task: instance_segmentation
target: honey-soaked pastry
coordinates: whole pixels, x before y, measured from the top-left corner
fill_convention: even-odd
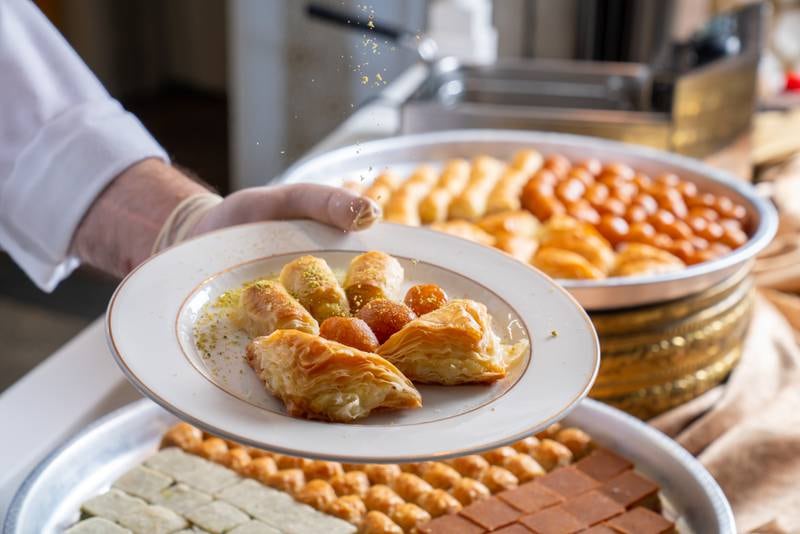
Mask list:
[[[444,490],[440,489],[435,489],[420,496],[417,501],[418,505],[429,513],[433,518],[446,514],[456,513],[461,510],[462,506],[458,500]]]
[[[283,401],[290,415],[339,422],[350,422],[366,416],[375,408],[417,408],[421,406],[421,397],[409,380],[392,364],[376,354],[364,352],[320,337],[293,330],[278,330],[269,336],[257,338],[247,346],[247,358],[250,365],[265,384],[268,390]]]
[[[401,186],[403,182],[403,178],[398,174],[390,170],[386,170],[382,172],[374,179],[373,184],[380,184],[386,186],[390,190],[395,190]]]
[[[367,475],[362,471],[351,471],[332,477],[329,482],[338,496],[353,494],[363,498],[365,496],[370,485]]]
[[[419,211],[419,205],[425,193],[408,190],[401,190],[391,196],[383,207],[383,217],[385,221],[411,226],[420,226],[421,222]]]
[[[516,476],[520,483],[524,483],[544,475],[547,473],[542,466],[528,454],[519,453],[509,458],[505,459],[502,463],[503,466]]]
[[[312,460],[305,458],[288,455],[274,454],[273,456],[279,469],[291,469],[298,468],[303,469]]]
[[[366,189],[363,194],[366,197],[370,199],[383,209],[385,207],[392,196],[392,189],[384,183],[375,182]]]
[[[575,460],[580,459],[591,451],[592,440],[588,433],[578,428],[572,427],[561,429],[556,435],[556,440],[567,447],[572,453]]]
[[[368,510],[375,510],[391,515],[395,508],[405,502],[397,493],[388,486],[383,484],[375,484],[369,488],[363,500]]]
[[[509,446],[503,446],[487,451],[481,455],[491,464],[501,464],[507,459],[516,455],[517,451]]]
[[[358,530],[358,534],[403,534],[403,529],[382,512],[378,511],[369,511],[366,515]]]
[[[493,187],[487,198],[486,213],[489,214],[518,210],[521,208],[520,196],[523,188],[528,180],[530,174],[514,169],[510,169],[501,177]]]
[[[405,463],[400,465],[402,471],[414,474],[418,476],[422,476],[426,470],[432,466],[436,462],[430,461],[422,461],[424,462]]]
[[[220,461],[228,452],[228,444],[223,440],[216,437],[209,437],[199,444],[192,452],[212,461]]]
[[[675,255],[656,247],[641,243],[626,243],[617,255],[616,264],[610,274],[614,276],[653,275],[677,271],[686,267],[683,261]]]
[[[553,278],[562,279],[600,279],[605,277],[604,273],[579,254],[571,251],[553,247],[542,247],[537,250],[534,256],[531,264]]]
[[[448,298],[444,290],[436,284],[420,284],[410,287],[404,298],[404,304],[410,308],[417,316],[420,316],[440,308],[447,303]]]
[[[359,255],[351,260],[344,282],[344,289],[349,301],[351,310],[354,314],[363,306],[375,299],[381,299],[394,300],[399,297],[399,293],[404,277],[404,272],[402,267],[396,259],[386,253],[378,251],[370,251]]]
[[[487,210],[488,198],[489,193],[496,182],[487,180],[476,184],[469,184],[459,195],[455,196],[449,206],[448,217],[453,219],[476,220],[485,214]]]
[[[363,520],[367,510],[361,498],[355,495],[345,495],[338,498],[328,506],[325,512],[355,525],[359,525]]]
[[[239,447],[228,449],[226,454],[222,456],[219,460],[221,464],[243,475],[248,465],[253,461],[246,449]]]
[[[298,468],[280,470],[268,476],[264,482],[267,485],[293,495],[305,486],[305,477],[302,470]]]
[[[446,189],[453,195],[459,194],[466,186],[469,181],[470,173],[470,163],[463,159],[456,159],[448,161],[445,165],[439,178],[437,186]]]
[[[486,155],[481,155],[472,159],[471,166],[470,183],[477,183],[489,177],[495,180],[500,178],[507,165],[497,158]]]
[[[553,423],[547,427],[543,430],[535,434],[535,437],[541,440],[546,438],[554,440],[559,431],[564,427],[559,423]]]
[[[349,315],[349,305],[344,291],[339,284],[333,272],[324,259],[309,255],[305,255],[285,264],[280,273],[279,280],[289,293],[299,301],[319,323],[330,317]]]
[[[486,216],[477,223],[479,227],[493,236],[510,234],[519,236],[532,237],[536,236],[540,228],[540,224],[537,218],[529,212],[524,210],[517,210],[513,211],[505,211]]]
[[[491,493],[497,493],[505,490],[517,488],[519,482],[515,475],[503,467],[491,465],[484,473],[479,480],[489,489]]]
[[[367,475],[371,484],[391,484],[402,472],[399,466],[395,464],[367,464],[363,466],[363,470]]]
[[[434,488],[448,490],[463,477],[452,467],[446,464],[440,462],[436,462],[422,473],[422,478]]]
[[[294,494],[294,498],[300,502],[308,505],[320,511],[325,511],[337,498],[336,493],[332,487],[327,481],[319,479],[312,479],[305,486]]]
[[[342,465],[338,462],[319,460],[312,460],[302,467],[304,474],[308,480],[319,479],[329,479],[333,477],[344,473]]]
[[[279,471],[273,458],[266,456],[263,457],[255,458],[244,468],[244,475],[248,477],[253,478],[265,484],[269,476]]]
[[[410,322],[386,341],[378,350],[379,354],[395,364],[409,379],[416,382],[448,385],[492,382],[506,376],[508,369],[527,349],[527,339],[512,345],[504,345],[492,328],[492,320],[485,305],[468,299],[458,299],[449,302],[440,308]]]
[[[511,167],[528,174],[528,175],[532,174],[540,169],[544,161],[542,155],[537,151],[533,149],[524,149],[515,153],[511,162]]]
[[[261,280],[245,288],[241,294],[238,307],[232,313],[231,318],[235,325],[253,337],[270,335],[277,330],[288,329],[314,334],[319,333],[319,325],[313,317],[278,281],[270,280]]]
[[[382,343],[418,316],[405,304],[392,301],[385,299],[376,299],[369,302],[358,311],[357,317],[367,324],[376,337],[378,343]]]
[[[615,258],[613,250],[608,241],[590,224],[565,216],[551,218],[542,228],[539,238],[542,247],[551,247],[574,252],[581,255],[602,272],[608,272],[613,265]]]
[[[354,317],[331,317],[324,320],[320,326],[320,336],[324,338],[367,352],[374,352],[380,344],[373,331],[366,322],[361,319]]]
[[[168,430],[163,437],[161,443],[161,448],[175,446],[185,450],[192,450],[200,445],[203,440],[203,433],[197,428],[185,422],[179,422]]]
[[[519,452],[529,454],[540,445],[540,440],[534,436],[530,436],[518,441],[513,444],[512,447]]]
[[[453,194],[450,190],[443,187],[437,187],[429,192],[429,194],[420,202],[419,209],[419,216],[422,224],[428,224],[446,221],[448,214],[449,206],[453,198]]]
[[[439,177],[435,169],[430,165],[420,165],[411,174],[405,184],[410,184],[420,183],[432,188],[437,182]]]
[[[461,220],[456,220],[439,223],[430,224],[430,228],[438,231],[459,237],[487,246],[493,246],[495,242],[495,238],[490,234],[486,232],[476,225],[467,221]]]
[[[490,465],[486,459],[479,455],[468,455],[466,456],[457,457],[447,461],[451,466],[463,476],[479,480]]]
[[[541,439],[539,446],[531,452],[531,456],[548,472],[558,467],[562,467],[570,464],[573,459],[573,455],[569,448],[562,444],[550,438]]]
[[[411,473],[403,473],[394,480],[392,488],[400,497],[407,501],[414,502],[423,494],[432,491],[433,487],[418,476]]]
[[[530,263],[539,245],[539,241],[531,237],[509,234],[496,236],[495,247],[509,254],[523,263]]]
[[[417,529],[431,520],[431,515],[426,511],[415,504],[408,502],[397,506],[390,516],[392,520],[402,528],[406,532],[417,532]]]
[[[451,488],[450,492],[464,507],[477,501],[490,497],[491,493],[487,487],[482,483],[472,478],[463,477]]]

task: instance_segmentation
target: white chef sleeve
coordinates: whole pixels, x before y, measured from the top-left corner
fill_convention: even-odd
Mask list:
[[[133,115],[127,112],[113,99],[65,40],[30,0],[0,0],[0,245],[41,289],[50,291],[79,265],[79,260],[70,250],[73,234],[92,202],[114,177],[133,164],[150,156],[168,160],[165,152]]]

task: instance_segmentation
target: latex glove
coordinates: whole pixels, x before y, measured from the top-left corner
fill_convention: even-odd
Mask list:
[[[188,238],[214,230],[234,225],[267,220],[296,219],[308,218],[337,227],[343,230],[361,230],[367,228],[380,218],[381,210],[374,202],[353,192],[341,188],[311,184],[292,184],[288,185],[256,187],[242,190],[230,195],[217,205],[209,209],[188,233]]]

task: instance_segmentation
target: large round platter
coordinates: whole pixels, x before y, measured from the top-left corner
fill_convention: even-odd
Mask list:
[[[22,484],[10,506],[5,521],[5,534],[58,534],[79,519],[80,503],[106,490],[115,479],[156,451],[162,434],[177,421],[174,417],[147,400],[141,400],[108,415],[80,433],[41,462]],[[660,484],[664,496],[679,517],[679,528],[682,533],[736,533],[732,511],[722,491],[702,465],[672,440],[624,413],[587,398],[564,420],[565,424],[578,426],[589,432],[596,441],[621,453],[635,462],[636,468]]]
[[[110,303],[107,315],[108,340],[113,353],[128,378],[143,393],[187,421],[230,439],[288,454],[349,461],[398,462],[454,456],[492,448],[524,436],[564,417],[587,393],[594,380],[599,364],[598,340],[586,314],[571,296],[547,277],[500,252],[433,231],[383,223],[365,232],[347,233],[309,221],[259,223],[226,229],[188,241],[146,261],[121,283]],[[335,271],[342,272],[357,253],[378,249],[396,257],[404,267],[407,286],[421,282],[440,284],[452,298],[470,298],[486,304],[494,319],[494,330],[509,343],[528,338],[531,346],[505,378],[488,386],[419,386],[424,405],[420,409],[375,413],[354,424],[334,424],[288,417],[281,402],[269,394],[243,359],[246,339],[233,333],[211,355],[196,348],[205,305],[224,293],[256,278],[278,274],[282,265],[300,255],[311,254],[324,258]]]
[[[622,308],[660,302],[687,296],[709,288],[731,275],[754,258],[771,240],[777,228],[777,213],[769,202],[755,195],[753,188],[725,173],[693,159],[645,147],[588,137],[567,134],[509,130],[457,130],[402,136],[352,145],[310,157],[295,164],[281,178],[288,183],[306,182],[339,185],[345,180],[361,180],[368,182],[387,167],[406,175],[422,163],[437,165],[450,158],[486,155],[507,159],[520,149],[534,148],[545,154],[558,153],[577,161],[593,157],[605,162],[622,162],[651,175],[671,172],[696,183],[701,190],[726,195],[746,207],[751,225],[750,240],[742,247],[719,259],[691,266],[678,272],[645,277],[610,278],[602,280],[559,280],[560,285],[568,289],[586,309],[593,310]]]

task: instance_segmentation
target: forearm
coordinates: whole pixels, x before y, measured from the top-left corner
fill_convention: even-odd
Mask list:
[[[206,191],[204,187],[176,169],[158,159],[147,159],[133,165],[118,176],[94,202],[75,233],[73,248],[83,263],[89,264],[101,270],[117,276],[123,276],[149,256],[158,233],[170,214],[181,201],[192,195]]]

